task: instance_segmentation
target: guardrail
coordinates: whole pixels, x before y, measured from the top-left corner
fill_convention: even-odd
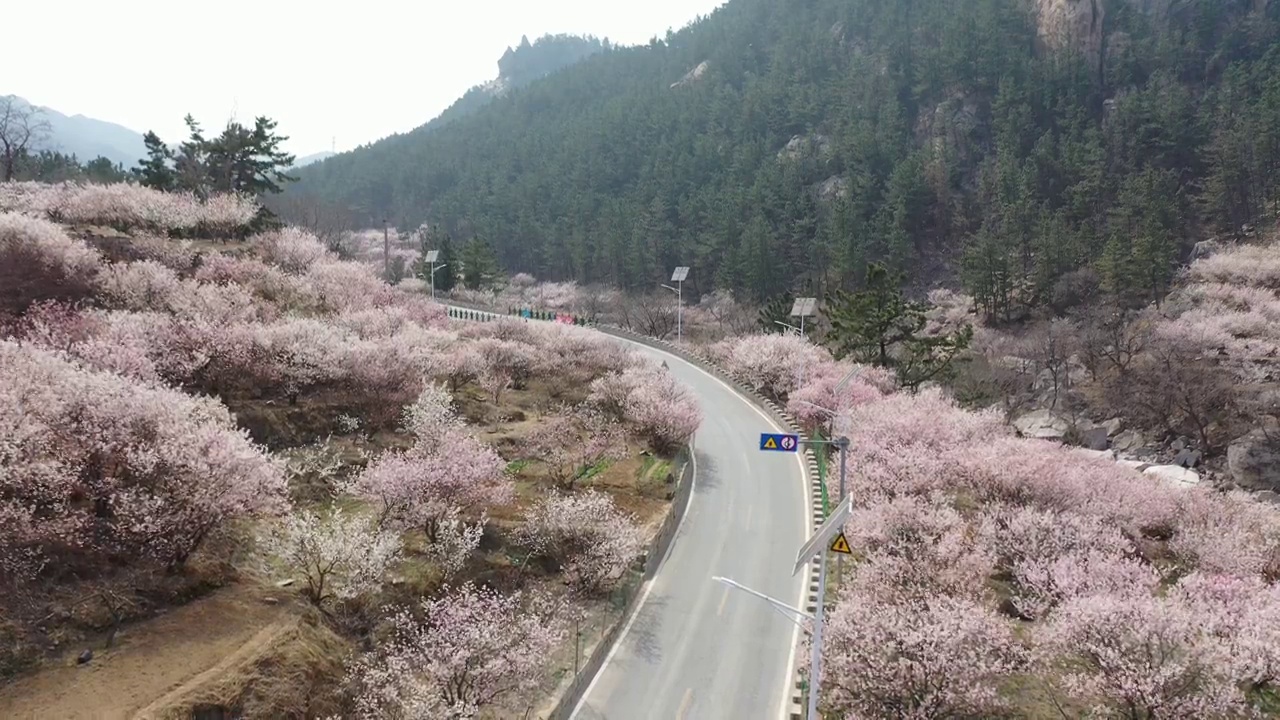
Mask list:
[[[636,605],[643,594],[641,584],[630,594],[618,619],[605,633],[558,701],[547,720],[568,720],[582,696],[602,666],[628,619],[637,610]],[[693,484],[693,466],[689,449],[685,447],[677,456],[678,472],[676,476],[677,487],[672,499],[672,503],[645,555],[643,576],[646,583],[652,579],[668,550],[684,515]]]
[[[666,340],[649,337],[619,327],[602,324],[588,324],[587,327],[615,337],[654,348],[673,355],[723,381],[741,396],[761,409],[784,431],[801,435],[801,428],[794,418],[776,403],[748,385],[739,378],[708,361]],[[816,455],[810,447],[804,450],[806,483],[810,490],[811,516],[811,534],[825,519],[825,490]],[[794,672],[789,719],[800,720],[803,714],[804,695],[806,687],[801,671],[802,664],[798,663]],[[808,573],[805,611],[815,613],[819,602],[818,591],[819,566],[816,558],[808,563]],[[507,317],[519,320],[519,316],[499,314],[490,309],[449,300],[448,303],[462,310],[483,315],[474,319],[484,321]],[[553,718],[563,717],[553,714]]]

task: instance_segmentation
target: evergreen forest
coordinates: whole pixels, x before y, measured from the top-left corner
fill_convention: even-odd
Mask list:
[[[695,294],[721,287],[758,301],[790,292],[819,295],[860,288],[873,262],[919,288],[962,284],[990,320],[1012,319],[1032,308],[1100,289],[1141,304],[1161,297],[1196,241],[1248,233],[1280,206],[1280,3],[1251,0],[808,0],[732,0],[711,15],[640,47],[603,46],[580,61],[493,99],[458,121],[390,138],[302,169],[285,193],[344,208],[365,224],[440,227],[459,242],[486,241],[505,271],[648,290],[668,277],[674,265],[692,265],[689,287]]]

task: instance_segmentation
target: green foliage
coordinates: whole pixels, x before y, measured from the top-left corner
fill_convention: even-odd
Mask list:
[[[836,291],[827,298],[827,313],[831,326],[827,341],[837,358],[849,357],[859,362],[894,368],[901,386],[913,388],[946,372],[958,354],[969,346],[973,329],[968,326],[952,334],[934,335],[924,334],[926,305],[906,299],[901,290],[903,274],[890,272],[881,265],[873,263],[867,268],[866,287],[856,292]]]
[[[138,167],[133,168],[132,173],[141,185],[162,191],[172,191],[176,184],[176,177],[171,165],[173,161],[173,154],[156,133],[149,131],[144,136],[144,141],[147,151],[147,156],[139,161]]]
[[[496,257],[492,248],[487,241],[477,237],[471,239],[463,248],[460,259],[461,267],[461,278],[465,286],[470,289],[478,289],[492,286],[498,275],[499,269]]]
[[[388,218],[401,225],[435,224],[458,237],[488,237],[501,267],[546,279],[606,282],[622,287],[650,287],[678,264],[688,264],[719,286],[758,301],[809,286],[815,296],[858,286],[870,262],[930,280],[950,276],[953,262],[988,317],[1011,320],[1050,300],[1059,277],[1088,268],[1136,302],[1148,301],[1168,286],[1175,263],[1204,231],[1237,232],[1280,207],[1280,3],[1188,1],[1176,12],[1156,13],[1135,0],[1107,2],[1105,55],[1045,51],[1026,0],[970,0],[959,13],[953,0],[732,0],[709,17],[639,48],[587,47],[586,57],[544,77],[538,65],[501,98],[481,92],[442,120],[298,171],[308,192],[338,207],[363,207],[366,225]],[[536,44],[514,50],[505,67]]]
[[[438,226],[422,226],[418,231],[421,256],[416,262],[414,274],[428,283],[432,282],[432,264],[425,260],[426,254],[433,250],[440,251],[435,265],[434,288],[440,292],[448,292],[455,287],[459,262],[455,252],[450,234]]]
[[[794,303],[794,299],[789,292],[772,298],[765,302],[759,311],[758,316],[761,330],[766,333],[784,333],[790,330],[778,324],[779,322],[792,324],[789,314]]]
[[[98,157],[82,165],[74,154],[68,155],[56,151],[43,150],[33,153],[23,152],[15,155],[13,180],[22,181],[39,181],[52,183],[71,182],[91,182],[104,184],[124,181],[129,177],[124,168],[105,157]]]
[[[276,134],[277,122],[265,117],[257,117],[251,129],[235,121],[228,122],[222,133],[216,137],[206,138],[200,125],[188,114],[184,119],[189,131],[189,138],[181,144],[176,152],[169,149],[153,131],[143,136],[149,155],[132,171],[142,184],[164,190],[176,189],[194,192],[202,197],[215,192],[235,192],[258,196],[282,192],[282,184],[296,180],[285,172],[295,161],[294,156],[280,149],[280,144],[289,138]]]

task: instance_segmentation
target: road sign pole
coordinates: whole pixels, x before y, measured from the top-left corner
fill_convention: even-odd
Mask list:
[[[677,335],[678,343],[682,341],[682,281],[677,281],[678,311],[678,315],[677,319],[678,325],[678,331]]]
[[[843,436],[838,439],[837,444],[839,448],[840,456],[840,474],[838,502],[843,502],[845,498],[846,472],[846,465],[847,451],[849,444],[849,439]],[[842,584],[843,557],[842,553],[837,559],[837,582]]]

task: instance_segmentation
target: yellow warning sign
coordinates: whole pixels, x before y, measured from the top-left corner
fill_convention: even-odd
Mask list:
[[[831,544],[830,550],[836,552],[846,554],[852,554],[851,549],[843,533],[839,533]]]
[[[766,440],[763,448],[772,450],[778,447],[774,439],[771,437]]]

